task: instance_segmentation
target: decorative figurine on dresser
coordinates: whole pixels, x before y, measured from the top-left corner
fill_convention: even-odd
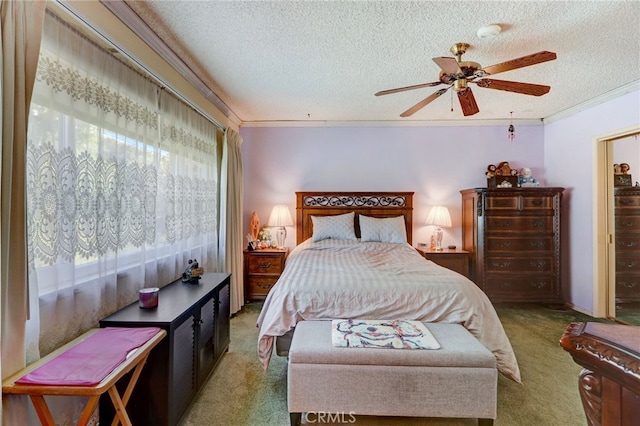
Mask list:
[[[496,187],[492,188],[478,188],[462,190],[462,219],[463,249],[470,252],[472,280],[484,291],[493,302],[539,302],[553,304],[563,304],[561,285],[561,201],[564,188],[550,187]]]

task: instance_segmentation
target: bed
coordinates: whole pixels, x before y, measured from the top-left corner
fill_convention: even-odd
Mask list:
[[[472,281],[461,275],[425,259],[412,247],[412,232],[413,192],[297,192],[296,215],[297,245],[288,256],[284,271],[266,298],[257,322],[259,330],[258,355],[263,367],[267,369],[275,346],[274,340],[292,334],[298,321],[341,319],[400,319],[461,324],[495,355],[499,372],[520,383],[520,372],[514,352],[497,315],[488,298]]]

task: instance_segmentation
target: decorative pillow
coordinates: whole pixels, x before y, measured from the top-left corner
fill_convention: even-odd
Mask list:
[[[329,216],[311,216],[313,227],[312,241],[316,242],[321,240],[328,239],[356,240],[354,221],[354,212],[344,214]]]
[[[361,237],[361,241],[365,242],[369,241],[393,243],[407,243],[407,238],[404,217],[402,216],[387,218],[378,218],[359,215]]]

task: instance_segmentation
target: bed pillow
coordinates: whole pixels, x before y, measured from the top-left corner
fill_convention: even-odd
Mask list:
[[[344,214],[329,216],[311,216],[313,227],[312,241],[316,242],[321,240],[328,239],[356,240],[354,221],[354,212]]]
[[[393,217],[389,218],[378,218],[359,215],[361,237],[361,241],[366,242],[368,241],[394,243],[407,243],[407,237],[404,216]]]

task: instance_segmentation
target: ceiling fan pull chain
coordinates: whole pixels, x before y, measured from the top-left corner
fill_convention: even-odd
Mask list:
[[[451,95],[450,98],[450,109],[452,113],[453,111],[453,91],[451,91],[450,94]]]

